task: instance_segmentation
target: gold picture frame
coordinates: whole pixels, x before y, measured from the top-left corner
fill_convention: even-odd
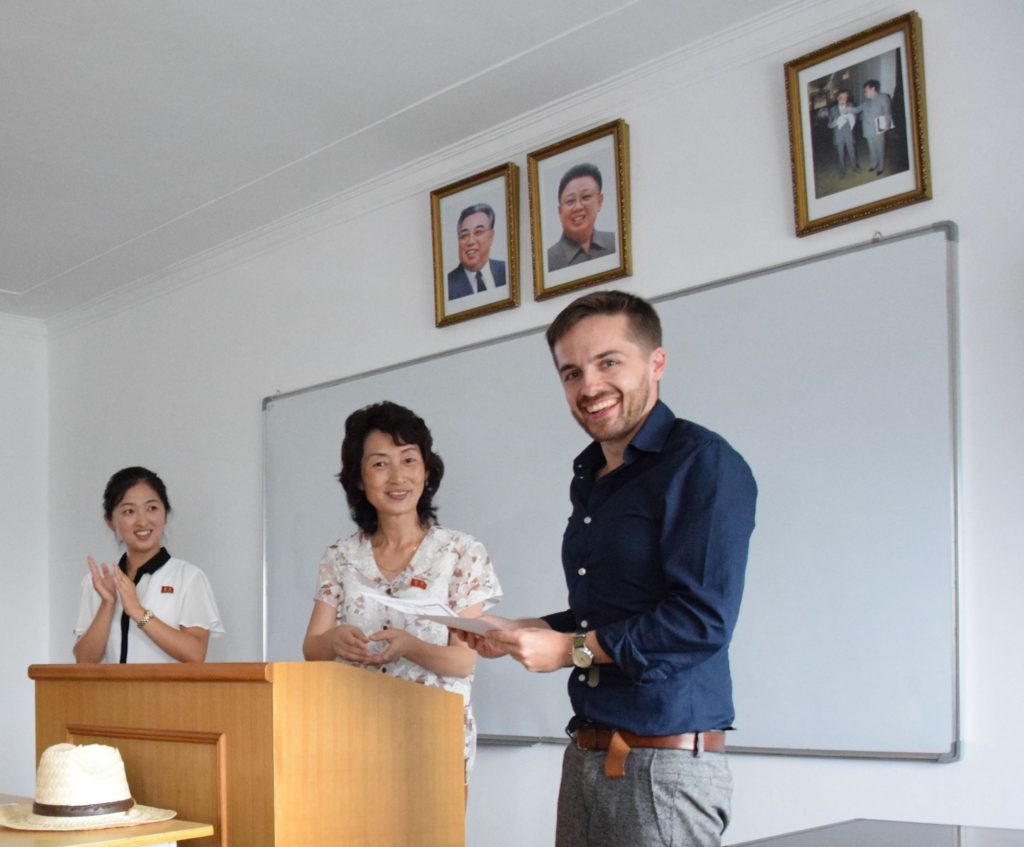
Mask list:
[[[932,198],[928,152],[921,20],[914,11],[786,63],[785,72],[797,236],[802,236]]]
[[[519,306],[518,222],[519,218],[519,169],[514,163],[506,163],[434,190],[430,194],[433,243],[435,319],[437,328]]]
[[[582,288],[631,275],[629,144],[628,124],[619,119],[550,145],[528,154],[528,175],[535,300],[542,300]],[[562,203],[563,195],[571,200],[570,206]]]

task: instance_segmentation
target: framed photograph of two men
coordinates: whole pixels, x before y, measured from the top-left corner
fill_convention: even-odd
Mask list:
[[[630,275],[631,270],[628,126],[623,120],[616,120],[528,154],[528,168],[535,299],[541,300],[584,287]]]
[[[796,235],[801,236],[931,198],[931,178],[928,158],[921,21],[916,12],[912,12],[786,63],[785,68],[794,188]]]
[[[441,327],[519,305],[518,228],[518,167],[508,163],[431,191],[436,326]]]

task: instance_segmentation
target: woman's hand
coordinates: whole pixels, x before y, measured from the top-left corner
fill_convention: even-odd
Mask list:
[[[370,651],[367,647],[369,640],[363,631],[354,625],[346,624],[339,624],[331,630],[329,636],[329,642],[334,654],[340,658],[350,661],[368,664],[376,663],[376,654]]]
[[[76,642],[73,648],[76,663],[97,663],[102,661],[106,644],[113,620],[117,595],[116,583],[112,570],[119,570],[116,565],[112,568],[106,564],[97,564],[93,557],[87,556],[87,562],[90,570],[92,586],[101,600],[101,604],[87,630]]]
[[[381,665],[407,656],[411,649],[415,649],[415,645],[421,640],[403,629],[388,628],[379,631],[370,636],[369,642],[384,642],[384,650],[374,654],[370,663]]]
[[[130,617],[136,621],[144,615],[145,611],[138,599],[135,583],[116,565],[109,566],[105,563],[97,564],[90,555],[87,559],[94,588],[104,604],[113,605],[116,598],[120,597],[123,610]]]
[[[145,610],[138,599],[135,582],[125,574],[120,568],[115,566],[112,570],[112,579],[115,585],[116,591],[121,600],[122,607],[127,615],[136,622],[145,614]]]
[[[117,594],[117,589],[114,575],[112,571],[120,571],[116,566],[111,567],[104,563],[98,565],[92,556],[88,556],[87,561],[91,576],[92,585],[104,604],[114,605]]]

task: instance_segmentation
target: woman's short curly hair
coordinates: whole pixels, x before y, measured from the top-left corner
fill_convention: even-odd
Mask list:
[[[362,464],[365,440],[372,431],[379,431],[391,436],[397,444],[410,444],[419,446],[427,471],[424,490],[417,505],[418,516],[423,525],[436,524],[436,509],[432,501],[444,474],[444,464],[440,456],[433,451],[433,438],[423,419],[407,408],[390,401],[383,401],[362,408],[351,414],[345,422],[345,433],[341,447],[341,470],[337,477],[345,491],[352,518],[360,529],[368,535],[376,532],[379,524],[376,510],[368,500],[362,486]]]

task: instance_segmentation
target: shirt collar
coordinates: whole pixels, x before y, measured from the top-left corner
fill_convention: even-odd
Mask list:
[[[641,427],[625,450],[625,464],[630,464],[634,459],[636,450],[652,453],[660,452],[670,435],[676,417],[667,405],[658,400]],[[606,463],[600,442],[594,441],[575,458],[574,466],[578,471],[593,474]]]
[[[481,273],[485,285],[488,290],[496,287],[494,278],[491,272],[490,259],[477,271],[472,271],[462,265],[462,267],[466,275],[473,287],[473,291],[476,292],[476,273]]]
[[[144,574],[152,574],[165,564],[171,557],[166,548],[161,547],[158,553],[140,567],[137,571],[134,580],[137,585]],[[124,553],[119,561],[118,565],[122,572],[128,574],[128,568],[127,553]]]
[[[144,574],[153,574],[171,558],[167,550],[162,547],[154,556],[138,569],[133,581],[137,586]],[[128,614],[122,610],[120,625],[121,638],[119,660],[121,664],[127,663],[127,658],[129,641],[128,636],[130,621]],[[127,559],[127,553],[124,553],[119,561],[118,565],[122,572],[127,573],[128,564]]]
[[[592,254],[596,250],[610,252],[614,252],[615,247],[613,233],[595,230],[591,234],[590,251],[584,251],[582,245],[564,233],[554,247],[562,254],[563,260],[567,263],[571,263],[574,258],[581,253],[589,258],[598,258]]]
[[[615,246],[614,233],[610,232],[599,231],[595,229],[592,235],[591,242],[591,251],[596,247],[610,252],[614,252]]]

